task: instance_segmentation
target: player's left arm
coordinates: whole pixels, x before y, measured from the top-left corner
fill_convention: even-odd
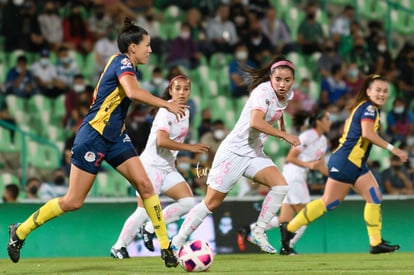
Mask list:
[[[178,142],[174,140],[171,139],[168,132],[164,130],[158,130],[157,133],[157,146],[165,148],[169,150],[189,151],[190,152],[196,153],[207,152],[209,147],[207,145],[201,144],[190,144]]]

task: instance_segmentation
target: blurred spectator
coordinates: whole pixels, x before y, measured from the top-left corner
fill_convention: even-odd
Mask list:
[[[407,137],[414,135],[414,114],[410,111],[406,105],[406,99],[397,97],[393,103],[393,109],[387,113],[386,117],[387,121],[387,127],[386,132],[390,137],[392,143],[398,142],[405,145]]]
[[[197,132],[198,130],[198,138],[200,139],[203,135],[211,130],[212,124],[211,112],[210,108],[206,108],[202,110],[201,115],[201,123],[198,127]]]
[[[393,155],[390,162],[391,166],[382,172],[383,183],[385,194],[399,195],[414,194],[414,186],[412,181],[410,180],[408,172],[406,168],[399,158]]]
[[[345,5],[343,11],[340,15],[333,19],[333,24],[332,22],[330,33],[331,31],[331,36],[332,40],[335,45],[335,48],[339,46],[343,38],[351,35],[351,22],[354,20],[355,16],[355,10],[353,6],[351,5]]]
[[[66,84],[62,81],[58,79],[57,70],[56,65],[51,63],[48,50],[42,50],[40,54],[40,60],[32,64],[32,73],[33,71],[35,81],[40,93],[52,99],[56,98],[62,94],[66,93]]]
[[[194,181],[196,177],[195,173],[193,171],[192,163],[191,158],[191,154],[186,152],[179,152],[176,159],[176,167],[178,172],[183,176],[186,181],[190,186],[192,190],[194,195],[200,194],[199,188],[195,182]]]
[[[320,101],[319,103],[322,108],[326,108],[327,105],[332,104],[337,105],[340,109],[344,107],[347,103],[347,99],[349,96],[349,89],[343,79],[344,77],[344,70],[343,66],[339,64],[334,64],[331,70],[331,76],[322,79]]]
[[[366,42],[368,51],[372,52],[376,50],[377,48],[378,43],[378,39],[385,36],[386,35],[385,31],[383,27],[383,23],[381,21],[377,20],[372,20],[368,22],[368,36],[365,37]]]
[[[188,23],[184,22],[181,26],[179,36],[174,39],[169,43],[168,50],[168,54],[166,58],[166,64],[168,68],[175,66],[182,66],[187,69],[192,69],[196,68],[199,64],[202,56],[198,50],[194,41],[191,36],[191,28]]]
[[[108,27],[112,25],[113,24],[111,19],[109,15],[106,13],[103,1],[98,1],[94,0],[92,12],[88,19],[88,25],[93,41],[96,41],[108,35],[107,31]]]
[[[310,94],[310,83],[311,83],[309,78],[302,78],[302,79],[298,87],[294,88],[294,96],[290,102],[286,110],[287,113],[293,116],[296,112],[301,111],[305,111],[309,112],[313,110],[316,106],[316,100],[311,97]]]
[[[239,2],[233,1],[233,2],[230,7],[230,13],[229,18],[233,23],[236,29],[237,37],[242,38],[249,34],[250,23],[247,9],[243,4]]]
[[[208,60],[213,52],[212,49],[212,46],[210,42],[207,38],[207,33],[205,28],[203,24],[202,17],[200,11],[196,8],[192,8],[188,10],[186,20],[190,26],[191,30],[191,35],[199,51],[200,51]]]
[[[33,95],[37,93],[36,86],[34,81],[34,77],[32,71],[28,67],[28,61],[26,55],[21,55],[17,57],[16,66],[10,69],[7,74],[5,86],[6,88],[6,93],[9,94],[15,95],[20,97],[29,98]]]
[[[270,2],[269,0],[256,0],[254,1],[241,1],[243,2],[247,2],[248,4],[249,10],[253,13],[254,13],[257,18],[263,18],[266,14],[266,10],[271,7]]]
[[[351,63],[346,66],[346,72],[344,80],[346,84],[350,91],[349,90],[349,94],[352,98],[356,96],[364,81],[364,77],[360,74],[358,67],[356,63]]]
[[[253,22],[247,35],[241,39],[246,45],[248,47],[249,59],[254,62],[256,67],[261,65],[262,60],[262,52],[272,50],[272,46],[271,42],[268,37],[264,35],[261,29],[261,25],[259,21],[255,21],[257,22]]]
[[[266,16],[262,18],[260,22],[262,31],[269,39],[272,45],[275,54],[281,53],[286,54],[294,49],[291,41],[291,37],[288,29],[285,23],[281,19],[277,18],[277,12],[273,7],[269,7],[266,11]]]
[[[343,58],[336,50],[334,44],[330,39],[326,39],[324,42],[323,46],[323,50],[321,55],[317,62],[317,66],[319,74],[324,78],[331,76],[331,71],[333,66],[337,64],[343,64]]]
[[[305,13],[306,17],[300,24],[298,28],[298,43],[302,54],[309,55],[313,54],[313,53],[322,51],[322,44],[324,40],[324,34],[322,26],[319,22],[317,22],[315,18],[316,14],[316,8],[315,3],[309,2],[305,8]]]
[[[384,76],[389,82],[394,82],[397,76],[397,72],[395,64],[387,45],[387,40],[385,36],[379,36],[376,42],[376,48],[372,50],[373,55],[374,67],[374,73]]]
[[[229,72],[231,88],[231,96],[234,98],[238,98],[244,96],[248,96],[248,83],[246,78],[241,67],[242,66],[256,67],[256,65],[253,61],[248,58],[249,54],[248,46],[241,42],[236,44],[234,52],[234,57],[231,61],[229,65]]]
[[[7,184],[4,186],[3,201],[5,203],[13,203],[17,202],[20,190],[19,186],[13,183],[9,183],[11,184]]]
[[[40,187],[41,183],[40,179],[39,179],[35,177],[28,178],[25,186],[26,196],[27,199],[37,199],[38,197],[38,191]]]
[[[142,88],[152,93],[153,95],[160,96],[167,87],[168,87],[169,83],[163,75],[163,71],[162,71],[161,67],[154,67],[152,71],[151,78],[149,81],[146,81],[142,82]]]
[[[372,55],[367,49],[366,43],[364,37],[362,36],[355,36],[353,39],[353,49],[345,56],[344,57],[346,63],[356,63],[360,72],[361,73],[365,76],[373,72],[373,66],[374,64]]]
[[[330,115],[331,125],[330,131],[326,134],[329,140],[332,149],[336,149],[339,144],[339,138],[342,136],[344,123],[347,118],[348,118],[349,114],[346,110],[345,108],[340,108],[335,104],[329,104],[326,108]]]
[[[71,88],[73,83],[73,79],[75,75],[79,74],[79,68],[76,62],[72,56],[71,55],[68,48],[64,46],[62,46],[58,48],[57,53],[57,59],[56,66],[57,74],[57,78],[64,83],[65,83],[65,89],[67,90]]]
[[[86,55],[91,51],[93,47],[93,43],[92,38],[87,22],[82,18],[81,11],[81,5],[74,3],[71,6],[69,15],[63,19],[63,23],[64,39],[65,45],[69,47],[72,50],[78,51],[80,53]]]
[[[414,96],[414,47],[407,47],[406,52],[402,53],[398,67],[400,72],[399,75],[398,87],[407,104],[407,106],[411,107],[411,103]]]
[[[223,120],[219,119],[213,121],[212,125],[211,130],[202,135],[200,139],[200,143],[204,144],[208,146],[209,146],[208,157],[208,161],[204,161],[210,166],[212,161],[213,160],[218,148],[222,141],[227,135],[228,133],[228,129],[226,129],[225,125]]]
[[[161,15],[159,15],[151,8],[140,14],[138,14],[137,21],[138,25],[144,28],[151,36],[151,45],[152,53],[158,55],[160,61],[166,50],[166,42],[162,36],[161,38],[160,24],[160,20],[162,20]]]
[[[71,129],[72,127],[76,127],[79,122],[80,118],[78,112],[78,107],[81,105],[85,105],[89,106],[92,101],[92,87],[88,87],[87,83],[82,74],[78,74],[74,76],[72,88],[65,94],[65,107],[66,113],[64,118],[63,123],[66,129]]]
[[[62,168],[58,168],[54,170],[50,180],[51,181],[42,183],[38,191],[39,197],[40,199],[44,200],[48,200],[65,195],[68,189],[68,184],[66,180],[65,174],[65,170]]]
[[[39,26],[42,34],[48,44],[49,48],[53,50],[53,51],[57,49],[62,44],[63,40],[63,21],[58,12],[58,8],[54,1],[45,1],[43,5],[43,11],[38,15]]]
[[[372,174],[373,174],[380,188],[382,194],[384,194],[384,190],[383,181],[381,174],[381,163],[378,161],[372,161],[372,162],[368,160],[368,165]]]
[[[206,29],[208,39],[212,42],[213,46],[213,52],[233,53],[233,47],[238,40],[236,29],[233,22],[229,20],[229,14],[230,10],[228,5],[221,3],[217,8],[215,17],[209,20],[208,20]]]
[[[11,116],[6,100],[6,95],[2,93],[0,93],[0,120],[6,121],[6,122],[16,126],[16,121]],[[14,143],[15,141],[14,139],[15,135],[15,131],[13,130],[9,130],[10,132],[11,138],[11,142]]]
[[[113,54],[119,52],[117,44],[117,35],[116,30],[114,25],[109,25],[106,29],[105,35],[97,40],[94,46],[93,52],[94,54],[94,58],[96,66],[95,73],[93,81],[96,82],[99,78],[101,73],[102,73],[106,63]],[[151,43],[152,45],[152,40]]]

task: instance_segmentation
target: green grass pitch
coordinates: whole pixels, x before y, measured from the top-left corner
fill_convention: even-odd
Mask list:
[[[213,264],[205,274],[212,275],[232,274],[236,275],[281,274],[414,274],[414,253],[398,253],[373,255],[367,253],[363,254],[306,254],[294,256],[285,256],[262,254],[248,254],[216,255]],[[91,258],[23,258],[16,264],[7,259],[0,259],[0,274],[108,274],[158,274],[181,274],[188,273],[179,266],[175,268],[166,268],[162,260],[158,257],[139,257],[123,260],[113,259],[109,257]]]

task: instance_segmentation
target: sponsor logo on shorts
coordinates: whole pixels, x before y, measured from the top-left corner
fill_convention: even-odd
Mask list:
[[[96,156],[95,153],[94,153],[90,151],[89,151],[85,154],[84,159],[89,162],[94,162],[96,160]]]
[[[336,167],[332,167],[330,170],[330,172],[339,172],[339,171]]]
[[[123,143],[130,142],[131,142],[131,141],[130,137],[126,134],[123,140]]]

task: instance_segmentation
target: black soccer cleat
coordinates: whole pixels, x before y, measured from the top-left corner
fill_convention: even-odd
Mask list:
[[[280,224],[281,240],[282,247],[289,251],[290,247],[290,242],[291,240],[295,235],[296,234],[287,230],[287,222],[285,222]]]
[[[280,250],[280,255],[288,255],[290,256],[299,254],[294,250],[294,249],[290,247],[288,248],[282,247]]]
[[[172,267],[176,267],[178,264],[178,260],[173,251],[171,247],[171,241],[167,249],[162,249],[161,252],[161,257],[164,261],[165,262],[165,266],[169,268]]]
[[[155,250],[153,242],[153,239],[155,235],[154,233],[151,233],[146,230],[145,227],[146,224],[144,223],[141,227],[141,232],[144,243],[145,246],[148,250],[153,252]]]
[[[25,240],[23,240],[19,239],[16,233],[17,228],[20,224],[11,224],[8,229],[9,231],[9,240],[7,250],[8,250],[8,254],[11,260],[15,263],[19,262],[20,256],[20,251],[23,245]]]
[[[121,247],[120,249],[111,248],[111,256],[114,258],[119,259],[123,259],[130,258],[129,254],[126,248],[125,247]]]
[[[388,241],[382,240],[381,243],[375,246],[370,246],[370,252],[371,254],[390,253],[398,250],[401,247],[398,245],[392,245],[387,242]]]

